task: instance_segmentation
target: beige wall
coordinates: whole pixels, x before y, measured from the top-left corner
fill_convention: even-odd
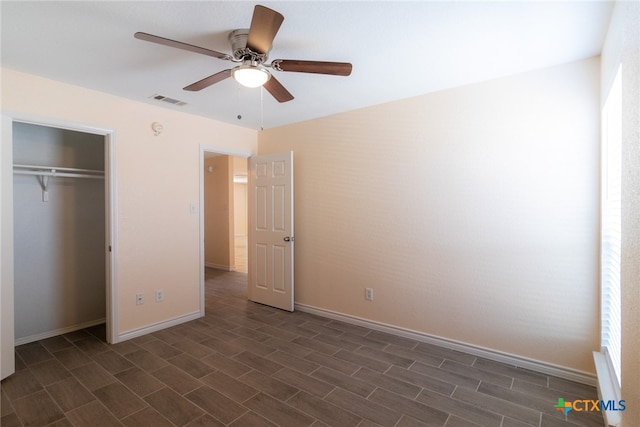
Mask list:
[[[115,320],[118,335],[161,322],[198,312],[200,307],[199,215],[191,213],[190,204],[198,204],[200,183],[200,144],[233,152],[256,152],[256,132],[212,120],[138,102],[2,68],[2,110],[115,130],[116,213],[115,282],[119,309]],[[161,135],[153,136],[151,122],[161,122],[165,128]],[[153,303],[154,289],[164,289],[164,303]],[[135,306],[135,295],[139,291],[146,295],[146,304]],[[3,195],[3,212],[8,202]],[[12,142],[2,140],[3,146]],[[3,264],[7,256],[3,250]]]
[[[640,324],[640,87],[640,2],[617,2],[612,17],[607,37],[602,54],[602,102],[611,85],[619,64],[622,63],[622,91],[623,95],[622,140],[623,175],[622,182],[622,228],[623,232],[621,276],[622,304],[622,399],[627,400],[627,410],[622,413],[623,426],[637,426],[640,419],[640,335],[638,331]]]
[[[599,62],[597,58],[341,114],[259,133],[259,154],[289,150],[295,152],[296,302],[590,373],[594,372],[591,352],[598,347],[598,272]],[[374,302],[364,301],[364,287],[374,288]]]
[[[234,214],[235,218],[234,227],[234,233],[238,236],[246,236],[248,232],[247,189],[247,183],[234,183]],[[247,172],[248,162],[246,158],[237,157],[233,157],[233,170],[234,176],[242,176],[247,177]]]
[[[217,156],[205,160],[204,188],[205,206],[205,266],[225,270],[246,272],[247,259],[246,248],[247,220],[247,184],[233,183],[234,175],[247,175],[247,158],[232,156]],[[208,172],[208,165],[213,166],[213,172]],[[244,236],[244,240],[242,237],[237,241],[236,236]]]
[[[205,213],[205,266],[227,270],[232,270],[234,255],[233,235],[234,219],[233,184],[232,180],[233,166],[232,157],[226,155],[213,157],[205,160],[204,187]],[[209,166],[213,168],[212,172],[207,171]]]

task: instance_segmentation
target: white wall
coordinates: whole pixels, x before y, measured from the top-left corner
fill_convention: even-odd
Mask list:
[[[296,302],[593,374],[592,351],[598,347],[598,314],[599,62],[597,58],[427,95],[270,130],[259,133],[259,154],[290,150],[295,151],[296,273]],[[364,301],[364,287],[374,287],[375,301]]]
[[[172,110],[126,99],[2,68],[2,108],[5,115],[25,115],[113,130],[115,188],[114,192],[116,240],[114,244],[114,292],[118,309],[113,323],[118,337],[129,337],[141,329],[198,314],[200,310],[200,223],[198,214],[191,214],[191,204],[195,203],[197,213],[200,190],[200,145],[231,152],[252,154],[256,149],[256,132],[205,118],[181,113],[178,106]],[[12,204],[4,187],[4,178],[11,175],[2,161],[2,240],[9,234],[5,228],[6,210]],[[13,284],[4,282],[5,270],[12,264],[3,246],[2,258],[3,294],[5,286]],[[161,122],[165,128],[161,135],[155,137],[151,128],[152,122]],[[164,289],[164,303],[152,302],[155,289]],[[135,306],[135,295],[140,292],[146,295],[146,304]],[[3,154],[6,144],[12,144],[2,138]]]
[[[104,322],[105,316],[106,275],[105,264],[105,180],[70,178],[50,178],[47,189],[49,201],[43,201],[41,184],[36,176],[14,175],[14,251],[15,339],[20,342],[29,342],[49,335]],[[23,164],[99,170],[104,171],[104,140],[102,136],[16,122],[13,127],[13,155],[15,164]]]
[[[620,63],[623,69],[622,88],[623,99],[622,114],[622,228],[623,232],[622,243],[621,285],[622,297],[622,368],[621,372],[622,398],[628,402],[627,410],[622,413],[623,426],[628,427],[636,426],[640,417],[640,340],[638,329],[640,323],[640,83],[640,3],[636,1],[621,1],[616,3],[602,54],[602,103],[610,88]]]

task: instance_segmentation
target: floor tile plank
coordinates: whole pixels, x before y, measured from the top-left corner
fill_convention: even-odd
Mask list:
[[[123,418],[145,408],[147,405],[132,392],[121,383],[114,383],[98,389],[93,392],[97,399],[112,413],[119,419]]]
[[[356,426],[362,421],[362,418],[355,415],[330,403],[305,392],[300,392],[287,401],[288,404],[318,419],[331,426],[343,427]]]
[[[247,412],[246,408],[213,389],[207,386],[203,386],[184,396],[208,414],[219,420],[224,424],[228,424]]]
[[[84,405],[96,399],[92,393],[91,393],[85,388],[73,377],[68,377],[68,378],[48,386],[46,388],[49,394],[63,411],[67,412],[71,410]]]
[[[157,411],[177,426],[183,426],[204,414],[205,412],[188,400],[170,389],[164,388],[146,397],[145,401]]]
[[[52,423],[63,418],[64,414],[45,390],[41,390],[37,392],[21,398],[14,401],[13,404],[16,414],[24,426],[41,426]]]
[[[342,389],[337,388],[326,397],[325,400],[348,411],[352,412],[361,417],[383,426],[388,427],[395,426],[402,416],[400,412],[389,408]]]
[[[255,412],[260,414],[277,425],[283,427],[300,427],[309,426],[315,421],[314,418],[301,412],[285,403],[278,400],[263,393],[260,393],[247,401],[244,405]]]

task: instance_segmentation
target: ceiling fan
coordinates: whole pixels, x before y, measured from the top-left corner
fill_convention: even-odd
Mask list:
[[[238,29],[231,32],[228,37],[232,47],[232,55],[142,32],[136,32],[134,37],[138,39],[206,55],[240,64],[232,68],[221,71],[183,88],[189,91],[198,91],[217,83],[231,76],[241,84],[248,87],[257,87],[262,86],[279,102],[286,102],[294,99],[293,95],[277,80],[267,68],[279,71],[309,73],[343,76],[349,76],[352,69],[352,63],[300,60],[276,59],[267,64],[268,56],[274,39],[284,19],[283,15],[271,9],[256,4],[249,29]]]

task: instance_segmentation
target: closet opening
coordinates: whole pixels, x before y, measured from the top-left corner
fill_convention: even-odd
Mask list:
[[[110,165],[111,140],[109,132],[65,128],[27,122],[12,121],[13,194],[13,281],[15,346],[91,327],[104,328],[105,341],[114,342],[111,321],[111,261],[112,249]]]

